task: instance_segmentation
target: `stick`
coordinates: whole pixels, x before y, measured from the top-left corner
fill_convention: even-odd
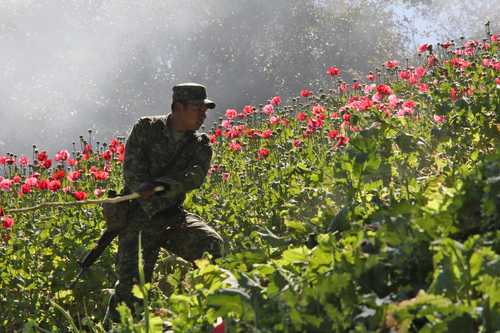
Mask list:
[[[115,204],[126,201],[130,200],[134,200],[140,198],[142,194],[135,192],[130,194],[122,196],[112,198],[102,199],[96,199],[80,201],[72,202],[46,202],[33,206],[29,207],[5,210],[8,214],[17,213],[22,213],[37,210],[46,207],[68,207],[88,205],[95,205],[107,203]],[[154,188],[154,193],[164,191],[165,187],[163,186],[158,186]]]

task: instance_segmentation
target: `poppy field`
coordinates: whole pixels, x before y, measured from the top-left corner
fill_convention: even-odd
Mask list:
[[[135,318],[127,307],[119,306],[121,321],[108,328],[102,320],[116,279],[114,261],[117,245],[115,241],[91,268],[77,279],[80,258],[95,244],[105,226],[100,205],[79,205],[86,200],[105,199],[109,190],[122,191],[121,167],[125,152],[125,137],[99,143],[91,131],[78,139],[72,146],[51,156],[41,147],[33,146],[32,156],[0,155],[0,327],[2,332],[162,332],[162,321],[170,322],[174,332],[496,332],[500,327],[500,65],[498,34],[488,34],[487,39],[446,41],[436,45],[422,44],[417,48],[418,62],[390,59],[355,82],[342,81],[342,68],[328,67],[322,75],[328,79],[324,89],[305,88],[289,101],[275,95],[262,105],[245,105],[241,110],[229,109],[208,133],[214,153],[211,166],[203,187],[188,194],[184,208],[203,217],[225,240],[223,257],[215,260],[207,256],[197,261],[195,266],[166,252],[162,253],[152,283],[137,285],[133,294],[144,300],[143,318]],[[21,212],[14,210],[57,201],[62,204]]]

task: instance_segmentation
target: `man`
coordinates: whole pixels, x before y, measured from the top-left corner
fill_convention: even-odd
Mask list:
[[[140,192],[143,197],[131,203],[127,217],[127,229],[120,231],[117,261],[119,282],[116,287],[115,296],[110,305],[112,319],[117,320],[116,305],[124,301],[131,309],[140,302],[131,293],[133,285],[138,283],[138,238],[141,231],[145,278],[146,282],[151,281],[155,264],[161,247],[189,261],[200,258],[205,251],[216,257],[221,255],[222,239],[219,234],[203,222],[200,217],[185,211],[182,207],[186,193],[201,186],[209,168],[212,153],[208,137],[204,134],[196,133],[205,119],[207,110],[215,108],[215,103],[207,98],[205,86],[193,83],[184,83],[173,87],[171,113],[166,116],[157,116],[143,117],[135,124],[126,144],[123,171],[126,192]],[[155,194],[154,188],[161,185],[165,187],[165,191]]]

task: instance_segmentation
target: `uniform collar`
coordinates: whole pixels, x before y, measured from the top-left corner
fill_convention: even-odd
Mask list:
[[[171,126],[169,126],[171,119],[172,114],[170,112],[166,117],[165,122],[165,126],[164,131],[166,136],[170,138],[177,138],[181,135],[183,140],[184,139],[194,134],[195,131],[185,131],[183,136],[182,136],[182,132],[174,130]]]

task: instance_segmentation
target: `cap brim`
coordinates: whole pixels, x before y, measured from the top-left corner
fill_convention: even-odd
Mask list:
[[[206,108],[213,109],[216,107],[215,101],[214,103],[212,100],[208,99],[204,99],[204,104],[208,107]]]

